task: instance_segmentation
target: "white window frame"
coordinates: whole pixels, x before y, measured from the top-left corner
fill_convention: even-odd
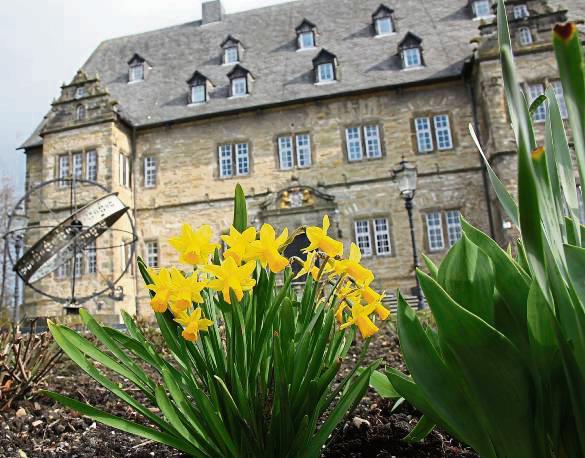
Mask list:
[[[119,153],[119,184],[124,187],[131,188],[130,179],[130,161],[129,157],[122,153]]]
[[[346,141],[347,157],[349,162],[361,161],[363,158],[362,132],[360,127],[347,127],[346,130]],[[353,136],[353,132],[357,132],[357,138]],[[354,150],[354,146],[358,146],[358,150]],[[358,153],[359,151],[359,155],[354,155]]]
[[[129,83],[139,82],[140,81],[144,81],[145,72],[144,69],[144,62],[140,63],[136,64],[130,65],[129,70]]]
[[[70,159],[69,154],[63,154],[58,156],[58,169],[57,173],[60,181],[58,183],[59,187],[67,187],[67,182],[63,180],[69,176],[70,170]]]
[[[418,117],[414,119],[415,132],[416,136],[417,144],[417,152],[420,154],[427,154],[433,152],[434,150],[433,134],[431,124],[431,119],[427,115],[422,117]],[[425,125],[422,124],[424,121]]]
[[[218,147],[218,152],[219,174],[220,178],[231,178],[233,175],[233,167],[232,144],[223,144]]]
[[[361,219],[354,222],[355,238],[356,244],[360,249],[363,257],[369,257],[373,254],[371,233],[370,228],[370,223],[368,219]]]
[[[307,168],[311,167],[312,163],[312,158],[311,141],[310,134],[306,133],[300,133],[295,136],[296,155],[297,167],[300,168]]]
[[[447,210],[445,213],[446,224],[447,228],[447,232],[448,244],[451,248],[457,241],[461,239],[462,233],[461,221],[460,220],[461,214],[459,210]]]
[[[335,75],[334,64],[331,62],[327,62],[318,64],[317,69],[317,74],[318,78],[317,79],[319,83],[329,83],[335,81]]]
[[[425,214],[426,225],[427,239],[429,251],[434,252],[440,251],[445,248],[445,244],[443,230],[442,217],[442,213],[439,211],[433,211]],[[437,221],[433,221],[432,226],[430,222],[432,218],[438,217],[438,225]]]
[[[97,170],[98,166],[97,157],[97,150],[87,150],[86,153],[86,165],[85,169],[86,173],[85,179],[91,181],[97,181]]]
[[[87,244],[84,249],[86,253],[86,270],[88,274],[97,274],[97,252],[96,241],[94,240]]]
[[[404,69],[418,68],[422,66],[422,61],[421,50],[417,47],[413,47],[402,50]]]
[[[540,83],[532,83],[527,85],[527,89],[529,101],[531,105],[540,95],[544,94],[544,84]],[[539,106],[539,108],[533,113],[533,121],[537,123],[546,121],[546,108],[544,103]]]
[[[315,47],[315,35],[313,31],[306,31],[302,32],[298,32],[298,49],[302,50],[309,49],[314,49]],[[305,40],[308,36],[308,40],[306,42]]]
[[[392,255],[392,247],[390,227],[389,223],[388,218],[382,217],[372,219],[372,225],[374,234],[374,238],[376,250],[376,255],[381,256],[388,256]],[[387,248],[382,249],[383,246],[382,241],[383,237],[387,242]],[[383,222],[385,229],[380,229],[378,226],[378,222]]]
[[[224,64],[228,65],[238,63],[239,61],[239,51],[238,46],[231,46],[224,49]]]
[[[81,152],[76,152],[71,154],[72,160],[72,176],[77,179],[82,179],[83,177],[83,153]]]
[[[235,153],[236,175],[239,176],[245,176],[250,174],[250,168],[249,147],[248,143],[238,143],[234,145],[235,147]]]
[[[144,159],[144,188],[151,188],[156,187],[157,181],[157,160],[155,156],[145,156]]]
[[[529,27],[522,27],[518,29],[518,31],[519,43],[523,46],[527,46],[532,44],[533,43],[533,39],[532,32]]]
[[[159,267],[160,262],[159,255],[159,245],[157,240],[145,240],[146,258],[148,267],[152,267],[156,268]]]
[[[516,19],[520,19],[525,17],[529,17],[529,11],[526,4],[522,4],[518,5],[513,6],[513,18]]]
[[[293,136],[280,136],[278,140],[279,164],[280,170],[292,170],[294,167],[293,140]]]
[[[387,17],[383,17],[375,19],[376,36],[384,36],[391,35],[395,33],[393,19],[389,16],[385,16]],[[389,25],[384,31],[382,24]]]
[[[474,18],[478,19],[490,17],[494,14],[491,11],[491,0],[475,0],[472,5],[473,15],[474,13]]]
[[[366,157],[373,159],[382,157],[382,146],[380,134],[380,127],[376,123],[371,125],[363,125],[363,134]]]
[[[568,109],[566,103],[565,97],[564,96],[564,92],[561,80],[554,80],[550,82],[555,94],[556,98],[559,109],[562,119],[568,119]]]
[[[195,84],[191,86],[191,103],[196,104],[205,103],[207,100],[207,95],[206,86],[203,84]]]
[[[244,96],[248,94],[248,84],[247,77],[242,77],[232,78],[231,83],[232,97],[240,97]]]
[[[450,123],[449,116],[446,114],[433,115],[433,122],[435,133],[435,138],[437,149],[441,151],[453,149],[453,143]],[[439,125],[439,124],[444,121],[444,125]]]

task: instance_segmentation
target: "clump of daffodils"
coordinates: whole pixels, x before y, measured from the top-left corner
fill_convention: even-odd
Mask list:
[[[340,331],[355,325],[363,338],[368,338],[379,330],[373,319],[386,320],[391,312],[381,304],[384,294],[377,293],[371,286],[374,279],[373,272],[361,264],[361,251],[355,243],[351,244],[348,256],[344,257],[344,244],[328,235],[329,217],[324,215],[322,227],[306,227],[306,234],[310,244],[303,251],[306,259],[292,258],[288,259],[283,254],[285,247],[292,241],[286,228],[279,235],[271,225],[264,223],[259,232],[253,227],[249,227],[241,232],[232,226],[228,234],[220,236],[227,248],[219,259],[212,263],[212,257],[220,245],[212,242],[213,234],[211,227],[205,224],[195,231],[187,224],[183,225],[179,236],[171,238],[169,242],[179,255],[178,262],[192,266],[192,272],[185,273],[174,267],[148,270],[152,283],[146,285],[153,293],[150,303],[153,310],[159,314],[171,310],[175,321],[183,327],[182,337],[193,342],[197,340],[201,331],[207,331],[214,322],[204,316],[203,310],[200,306],[204,301],[204,295],[218,293],[220,300],[231,306],[233,297],[240,302],[246,294],[251,294],[256,285],[255,271],[260,268],[276,274],[295,263],[301,266],[296,279],[309,274],[315,282],[321,283],[319,301],[326,301],[327,306],[335,308]]]

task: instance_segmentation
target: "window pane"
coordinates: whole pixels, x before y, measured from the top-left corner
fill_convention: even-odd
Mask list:
[[[449,246],[453,246],[461,237],[462,233],[460,219],[460,214],[459,210],[452,210],[446,212],[447,225],[448,233],[448,240]]]
[[[288,170],[293,168],[293,156],[292,137],[289,136],[285,137],[279,137],[278,140],[279,155],[280,167],[281,170]]]
[[[432,212],[426,214],[427,231],[428,243],[430,251],[435,251],[442,250],[444,247],[443,233],[441,221],[441,216],[440,212]]]
[[[320,64],[318,67],[318,81],[321,82],[333,81],[334,79],[333,64],[331,63],[326,63],[324,64]]]
[[[556,80],[552,82],[552,86],[555,93],[560,112],[562,119],[568,119],[568,113],[563,89],[562,84],[560,80]]]
[[[390,234],[388,220],[385,218],[378,218],[373,220],[373,224],[375,237],[376,247],[376,253],[379,255],[387,255],[391,254]]]
[[[232,81],[232,96],[242,96],[247,94],[247,81],[245,77],[240,77],[242,78],[234,78]]]
[[[142,64],[137,64],[130,67],[129,78],[131,82],[135,81],[139,81],[144,79],[144,65]]]
[[[529,103],[531,103],[537,98],[544,93],[544,88],[543,84],[528,84],[529,99]],[[539,122],[545,121],[546,117],[546,109],[544,103],[539,106],[539,107],[534,113],[533,120]]]
[[[473,6],[474,17],[478,18],[487,17],[491,15],[490,0],[478,0],[474,1]]]
[[[234,46],[235,47],[230,47],[225,49],[224,56],[224,62],[227,64],[235,63],[238,62],[238,48]]]
[[[157,172],[156,163],[156,159],[153,157],[146,157],[144,160],[144,183],[145,187],[152,187],[156,186],[156,176]]]
[[[75,254],[73,266],[74,270],[74,276],[76,277],[80,277],[83,273],[83,254],[82,252],[78,252]]]
[[[365,137],[366,153],[367,157],[372,158],[379,158],[382,154],[381,149],[381,145],[379,131],[379,126],[375,125],[370,126],[365,126],[364,129]]]
[[[303,32],[299,34],[299,47],[302,49],[309,48],[313,48],[314,46],[314,36],[313,32]]]
[[[245,175],[249,174],[249,153],[248,144],[243,143],[241,144],[236,144],[236,151],[237,171],[237,175]]]
[[[82,105],[80,105],[76,107],[76,120],[81,120],[85,119],[85,107]]]
[[[428,117],[424,117],[420,118],[415,118],[415,125],[417,141],[418,153],[425,153],[433,151],[433,143],[431,131],[430,120]]]
[[[361,135],[360,128],[356,127],[346,128],[347,153],[349,161],[361,160],[363,155],[362,152]]]
[[[453,147],[449,119],[447,115],[438,115],[434,117],[435,136],[438,150],[443,150],[452,149]]]
[[[191,102],[194,103],[202,103],[206,101],[205,86],[203,85],[195,85],[191,87]]]
[[[404,64],[405,68],[421,66],[420,48],[410,48],[403,51],[403,56]]]
[[[518,19],[529,16],[529,12],[527,6],[524,4],[520,5],[518,5],[514,6],[513,11],[513,15],[514,19]]]
[[[532,34],[529,28],[525,27],[523,27],[519,29],[519,38],[520,44],[524,46],[532,44],[533,41]]]
[[[378,35],[384,35],[389,34],[394,32],[393,27],[392,21],[390,17],[384,17],[386,18],[381,18],[376,20],[376,30]]]
[[[221,145],[219,148],[219,159],[220,173],[220,177],[232,177],[232,149],[231,145]]]
[[[86,261],[87,263],[86,268],[88,273],[91,274],[97,273],[97,256],[96,241],[94,240],[88,244],[85,248],[86,256]]]
[[[82,153],[75,153],[72,155],[73,169],[73,176],[76,178],[82,178],[83,174],[83,158]]]
[[[69,175],[69,156],[67,155],[60,155],[58,161],[58,178],[63,179],[68,177]],[[68,185],[66,181],[59,181],[59,186],[63,187]]]
[[[146,246],[147,256],[146,256],[148,267],[158,267],[159,263],[159,258],[158,241],[147,241]]]
[[[94,149],[86,153],[86,179],[92,181],[97,181],[97,153]]]
[[[307,134],[300,134],[296,136],[297,156],[297,165],[300,167],[307,167],[311,166],[311,151],[310,136]]]
[[[355,222],[356,244],[360,249],[363,256],[372,256],[372,247],[368,220],[361,220]]]

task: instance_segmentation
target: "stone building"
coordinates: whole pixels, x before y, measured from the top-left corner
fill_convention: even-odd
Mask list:
[[[253,224],[271,223],[279,228],[319,224],[325,212],[331,216],[334,235],[359,244],[366,265],[375,271],[377,288],[391,291],[398,287],[409,294],[414,284],[411,240],[406,211],[391,171],[403,158],[419,168],[414,217],[418,248],[437,262],[460,236],[459,214],[504,244],[509,238],[510,226],[490,192],[481,160],[467,129],[474,125],[495,169],[513,191],[515,179],[514,143],[505,106],[495,33],[494,7],[489,0],[349,0],[301,0],[226,16],[219,0],[205,1],[201,20],[151,32],[109,40],[101,43],[69,84],[63,84],[61,95],[31,137],[21,146],[27,157],[27,186],[77,173],[98,182],[118,193],[133,215],[139,239],[136,251],[152,265],[168,265],[177,259],[167,240],[179,232],[181,223],[210,224],[218,236],[230,226],[234,184],[244,186]],[[520,75],[531,99],[542,93],[546,84],[552,84],[563,101],[550,41],[553,24],[585,16],[585,5],[579,0],[566,1],[567,8],[552,0],[509,0],[508,11]],[[149,314],[143,282],[132,269],[122,280],[123,301],[105,296],[97,312],[115,319],[120,308]],[[28,201],[29,224],[43,226],[68,216],[67,191],[55,186],[46,189],[45,202],[53,202],[50,213],[36,201]],[[64,306],[27,291],[24,310],[30,315],[62,315]],[[123,269],[125,250],[119,257],[97,259],[98,266],[115,274]],[[40,281],[45,288],[60,288],[58,271]],[[96,269],[84,269],[78,281],[80,288],[94,276]]]

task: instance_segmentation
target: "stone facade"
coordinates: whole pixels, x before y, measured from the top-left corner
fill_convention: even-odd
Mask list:
[[[247,195],[251,221],[257,225],[267,222],[279,228],[319,223],[324,213],[333,219],[332,232],[347,242],[356,241],[356,221],[370,220],[370,239],[373,255],[364,258],[364,264],[376,273],[376,288],[389,291],[400,288],[409,295],[414,285],[411,238],[407,214],[391,171],[402,159],[415,163],[419,171],[414,213],[416,240],[419,250],[437,262],[446,254],[450,240],[446,216],[448,211],[458,210],[467,220],[504,244],[513,238],[494,196],[488,190],[481,159],[468,132],[468,125],[476,126],[494,168],[514,193],[515,189],[515,147],[504,103],[503,86],[489,19],[482,22],[478,50],[471,56],[459,76],[343,94],[208,117],[141,126],[128,119],[98,77],[92,79],[81,71],[64,90],[43,128],[41,145],[27,145],[27,187],[58,177],[58,157],[73,152],[98,151],[97,181],[118,196],[128,206],[138,234],[137,253],[147,259],[146,242],[158,242],[158,265],[175,264],[177,257],[167,240],[178,233],[182,223],[211,225],[217,237],[228,230],[232,215],[232,198],[236,182],[242,185]],[[123,300],[116,300],[105,294],[98,309],[95,301],[83,305],[115,322],[121,309],[142,314],[150,314],[145,287],[133,268],[120,281],[124,294]],[[418,154],[414,118],[448,115],[453,147],[428,154]],[[527,82],[553,80],[557,74],[550,46],[538,41],[534,46],[519,49],[517,61],[520,75]],[[43,188],[52,211],[44,208],[39,201],[28,201],[27,209],[30,225],[51,226],[71,213],[67,193],[56,185]],[[346,127],[377,126],[381,145],[381,158],[348,161]],[[282,170],[279,164],[278,137],[309,134],[311,167]],[[231,178],[220,178],[219,145],[248,143],[250,174]],[[25,310],[28,315],[54,316],[63,314],[63,306],[26,289]],[[541,1],[532,0],[525,2],[538,19],[538,32],[545,43],[553,23],[564,18],[564,14],[540,9]],[[430,250],[426,214],[439,211],[445,249]],[[113,279],[125,268],[120,250],[98,255],[99,268]],[[376,255],[374,219],[386,219],[389,226],[390,254]],[[70,92],[84,86],[88,115],[81,121],[75,117],[80,101]],[[156,164],[155,186],[145,187],[145,159],[152,158]],[[120,155],[127,157],[132,168],[129,186],[121,184]],[[52,291],[62,288],[67,279],[58,280],[52,275],[40,281],[41,289]],[[97,240],[104,245],[120,245],[126,237],[123,232],[112,232]],[[81,186],[78,195],[81,202],[89,202],[100,193]],[[78,281],[80,289],[92,287],[92,274],[84,274]],[[131,230],[125,220],[114,226],[123,230]]]

